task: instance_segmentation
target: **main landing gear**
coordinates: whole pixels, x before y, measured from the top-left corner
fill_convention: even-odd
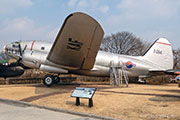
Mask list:
[[[50,87],[54,84],[58,84],[60,81],[60,80],[59,76],[49,75],[50,74],[46,75],[45,76],[43,79],[43,84],[48,87]]]

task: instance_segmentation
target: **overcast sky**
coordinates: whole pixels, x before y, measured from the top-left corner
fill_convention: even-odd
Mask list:
[[[59,29],[61,26],[64,20],[70,13],[75,12],[84,12],[95,18],[102,26],[105,32],[105,36],[114,33],[124,31],[128,31],[134,33],[136,36],[141,38],[145,41],[152,42],[160,37],[166,37],[172,44],[173,48],[180,48],[180,0],[0,0],[0,50],[4,50],[3,49],[4,44],[14,41],[23,40],[44,40],[53,42]]]

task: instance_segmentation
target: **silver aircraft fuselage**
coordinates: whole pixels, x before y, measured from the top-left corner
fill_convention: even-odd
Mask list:
[[[27,41],[21,41],[21,47],[23,51],[22,62],[25,66],[32,68],[36,68],[41,70],[43,71],[61,74],[62,73],[70,73],[83,75],[94,76],[103,76],[105,77],[110,76],[110,67],[114,66],[118,67],[122,67],[123,66],[125,71],[128,75],[130,77],[148,77],[152,75],[153,74],[149,74],[149,70],[152,69],[161,69],[162,71],[162,68],[156,64],[154,64],[145,60],[143,60],[142,56],[131,56],[115,54],[107,52],[99,51],[96,57],[95,63],[93,68],[90,70],[78,69],[74,69],[70,67],[62,66],[51,62],[47,60],[47,57],[52,46],[52,43],[48,42],[41,41],[35,40],[31,40]],[[5,46],[4,51],[10,56],[16,59],[19,59],[19,50],[17,46],[17,42],[13,42],[15,43],[8,44]]]

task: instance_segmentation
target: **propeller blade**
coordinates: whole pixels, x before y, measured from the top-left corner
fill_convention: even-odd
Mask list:
[[[21,46],[20,42],[18,42],[19,51],[20,53],[20,57],[22,57],[22,53]]]
[[[27,46],[26,44],[22,52],[23,54],[25,50],[26,50]]]

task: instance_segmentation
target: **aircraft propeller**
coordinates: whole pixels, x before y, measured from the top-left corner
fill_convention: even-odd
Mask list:
[[[30,68],[26,67],[22,64],[22,60],[23,54],[27,46],[27,44],[23,50],[22,49],[20,42],[18,42],[19,54],[20,54],[19,59],[15,62],[14,62],[7,66],[8,67],[15,67],[19,66],[23,68],[24,69],[28,69]]]

